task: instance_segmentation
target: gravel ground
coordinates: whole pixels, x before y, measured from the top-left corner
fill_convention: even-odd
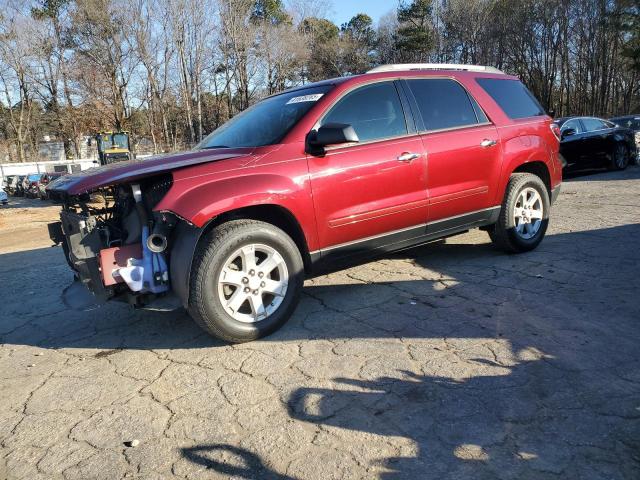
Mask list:
[[[503,255],[492,248],[485,233],[476,231],[306,282],[305,296],[293,318],[283,329],[265,340],[231,347],[205,336],[184,313],[143,313],[115,303],[88,312],[70,311],[61,303],[60,292],[73,279],[59,248],[49,247],[44,224],[58,209],[27,201],[0,211],[0,477],[33,479],[208,478],[313,479],[353,478],[410,479],[640,479],[640,312],[638,268],[640,264],[640,167],[621,172],[583,176],[567,181],[554,209],[549,234],[536,251],[518,256]]]

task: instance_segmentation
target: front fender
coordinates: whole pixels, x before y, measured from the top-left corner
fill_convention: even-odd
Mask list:
[[[170,210],[197,226],[201,227],[214,217],[230,210],[264,204],[273,204],[285,207],[305,196],[298,185],[288,178],[272,174],[251,174],[243,176],[213,180],[196,184],[192,186],[177,184],[175,189],[155,208],[159,210]]]

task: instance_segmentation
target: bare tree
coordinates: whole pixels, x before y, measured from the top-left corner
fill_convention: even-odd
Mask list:
[[[171,13],[166,4],[156,0],[136,0],[131,6],[131,13],[129,27],[132,33],[128,37],[133,42],[132,47],[142,66],[142,78],[147,106],[147,119],[155,153],[168,149],[171,142],[166,101],[167,92],[169,85],[169,69],[175,53],[168,29]]]
[[[72,14],[73,18],[73,26],[71,34],[74,50],[93,71],[93,75],[87,75],[87,70],[83,69],[77,79],[83,86],[87,95],[94,99],[100,99],[110,113],[112,125],[118,130],[125,128],[129,112],[128,88],[138,61],[130,47],[131,43],[127,41],[125,25],[128,23],[129,3],[123,0],[77,0],[75,9]]]
[[[0,82],[7,108],[7,123],[9,128],[10,140],[15,144],[18,161],[22,162],[26,161],[26,147],[29,140],[32,115],[34,107],[32,75],[30,62],[33,51],[31,42],[34,31],[31,18],[26,14],[24,3],[10,3],[0,19]]]
[[[73,102],[70,84],[69,65],[71,53],[65,44],[65,37],[70,27],[70,21],[68,7],[69,2],[65,0],[44,0],[37,6],[32,8],[31,12],[33,17],[37,22],[34,34],[34,79],[38,88],[38,93],[55,118],[57,136],[64,142],[66,155],[78,158],[80,154],[79,149],[79,125],[75,107]]]

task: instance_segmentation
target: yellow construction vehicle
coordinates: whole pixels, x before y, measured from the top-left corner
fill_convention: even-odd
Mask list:
[[[130,141],[129,132],[123,131],[119,131],[117,132],[100,132],[95,136],[97,147],[99,162],[102,165],[123,161],[127,161],[133,159],[130,147]]]

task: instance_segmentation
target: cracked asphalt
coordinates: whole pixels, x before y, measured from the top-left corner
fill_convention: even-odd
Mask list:
[[[505,255],[493,249],[485,232],[472,232],[308,281],[303,299],[294,317],[282,330],[264,340],[232,347],[204,335],[184,313],[136,312],[116,302],[88,312],[67,310],[59,296],[72,277],[59,248],[50,248],[44,223],[57,209],[23,201],[21,209],[0,211],[0,475],[13,479],[208,479],[213,478],[302,479],[378,478],[383,479],[639,479],[640,460],[640,166],[623,172],[599,173],[567,180],[553,212],[547,237],[536,251],[522,255]]]

